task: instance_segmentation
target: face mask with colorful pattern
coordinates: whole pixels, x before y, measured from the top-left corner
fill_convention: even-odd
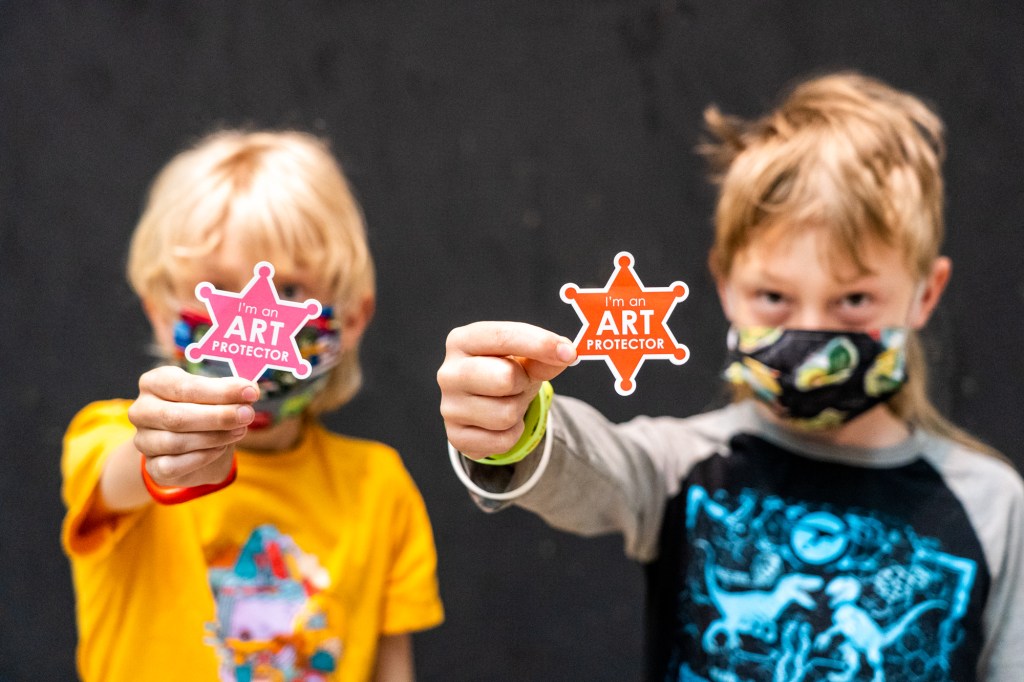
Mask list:
[[[866,332],[788,329],[779,327],[730,328],[728,340],[729,355],[725,377],[734,385],[747,387],[777,414],[796,426],[808,429],[821,429],[839,426],[895,395],[906,382],[906,327],[892,327]]]
[[[274,425],[285,419],[300,415],[326,386],[330,372],[337,364],[341,355],[341,341],[340,324],[334,317],[332,308],[325,307],[321,315],[304,326],[296,335],[295,339],[302,357],[310,362],[312,369],[310,376],[299,380],[289,371],[267,369],[257,381],[262,395],[253,406],[257,416],[249,427],[257,429]],[[216,378],[232,376],[228,363],[214,360],[190,361],[184,355],[185,348],[203,337],[212,324],[208,314],[183,309],[174,328],[175,358],[178,364],[191,374]]]

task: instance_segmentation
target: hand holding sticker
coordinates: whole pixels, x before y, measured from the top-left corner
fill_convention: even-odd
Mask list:
[[[636,389],[635,378],[645,359],[667,359],[679,366],[690,357],[686,345],[677,343],[667,324],[667,319],[677,302],[686,300],[689,288],[680,280],[667,287],[644,287],[633,268],[634,258],[629,252],[621,252],[614,257],[615,269],[605,288],[582,289],[571,283],[564,285],[560,292],[562,300],[572,305],[584,324],[574,342],[578,356],[577,361],[604,359],[616,378],[615,389],[621,396],[631,395]]]
[[[214,360],[227,362],[234,376],[255,382],[270,368],[292,373],[300,379],[310,376],[312,369],[310,362],[301,356],[295,337],[308,320],[317,318],[322,312],[322,305],[312,298],[300,304],[280,300],[273,282],[274,267],[264,260],[254,267],[254,276],[240,293],[235,293],[218,290],[206,281],[196,286],[196,296],[205,303],[212,324],[200,340],[187,346],[184,353],[189,361]],[[146,456],[142,454],[140,462],[142,479],[151,496],[161,504],[179,504],[224,488],[235,480],[237,473],[237,458],[232,458],[232,466],[227,478],[220,482],[189,487],[159,485],[151,478],[146,465]]]
[[[311,365],[300,354],[295,337],[308,320],[317,318],[322,310],[321,303],[311,298],[302,303],[294,303],[280,300],[273,282],[274,268],[269,262],[263,261],[254,266],[254,276],[242,291],[237,294],[216,289],[210,283],[202,282],[196,288],[196,297],[205,302],[213,325],[199,342],[190,344],[184,352],[189,361],[197,362],[203,359],[226,361],[236,377],[255,381],[268,369],[278,369],[290,372],[300,379],[311,375]]]

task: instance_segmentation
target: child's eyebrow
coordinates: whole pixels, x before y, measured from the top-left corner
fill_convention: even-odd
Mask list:
[[[804,287],[807,283],[801,272],[797,271],[789,271],[771,270],[766,267],[760,267],[748,277],[744,278],[741,283],[750,286],[772,288],[785,288]],[[869,272],[857,272],[852,277],[840,278],[834,276],[830,278],[833,285],[845,288],[869,288],[874,286],[875,282],[879,276],[878,272],[871,271]]]
[[[858,271],[853,276],[844,278],[834,277],[835,282],[841,286],[846,287],[865,287],[872,286],[881,275],[878,271],[866,270],[868,271]]]

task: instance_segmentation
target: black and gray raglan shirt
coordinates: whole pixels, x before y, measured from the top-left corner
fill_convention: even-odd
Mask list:
[[[647,679],[659,682],[761,680],[827,682],[931,680],[1024,682],[1024,486],[1019,475],[1004,462],[919,430],[898,446],[875,450],[825,446],[793,435],[760,418],[752,403],[742,403],[687,419],[642,417],[616,426],[582,402],[559,396],[553,405],[547,438],[552,438],[551,460],[536,486],[514,501],[555,527],[586,536],[617,531],[624,536],[626,554],[645,564],[648,583]],[[515,491],[537,467],[539,453],[512,467],[487,467],[463,460],[475,483],[488,491]],[[485,510],[505,505],[477,498]]]

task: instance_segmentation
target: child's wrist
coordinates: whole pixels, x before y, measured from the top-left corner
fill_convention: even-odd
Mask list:
[[[231,484],[237,478],[237,455],[233,453],[231,468],[227,477],[222,482],[187,487],[163,486],[156,483],[149,474],[146,467],[146,457],[140,453],[142,479],[147,491],[156,502],[165,505],[171,505],[183,503],[225,488]]]
[[[523,433],[513,447],[505,453],[489,456],[476,461],[481,464],[500,466],[505,466],[517,463],[529,455],[534,450],[544,437],[546,431],[549,411],[553,396],[553,388],[549,382],[545,381],[541,385],[538,393],[531,402],[524,417],[525,428]]]

